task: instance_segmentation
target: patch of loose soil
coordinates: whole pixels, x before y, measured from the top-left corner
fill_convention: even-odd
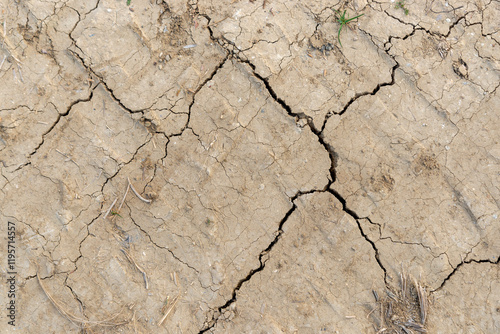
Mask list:
[[[0,195],[2,282],[15,275],[15,298],[8,294],[12,284],[1,284],[0,332],[4,333],[119,333],[500,333],[500,189],[500,93],[500,4],[496,1],[411,2],[250,0],[198,1],[121,0],[65,1],[0,1]],[[15,226],[15,273],[8,264],[8,226]],[[339,29],[338,10],[350,17],[364,15]],[[5,309],[14,299],[16,307],[15,327]]]

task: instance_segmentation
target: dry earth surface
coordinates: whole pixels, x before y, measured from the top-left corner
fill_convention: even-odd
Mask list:
[[[500,333],[500,2],[496,0],[403,1],[249,0],[88,0],[0,0],[0,137],[1,297],[0,328],[3,333],[421,333]],[[16,226],[16,327],[8,324],[7,226]],[[338,9],[348,17],[364,15],[340,28]]]

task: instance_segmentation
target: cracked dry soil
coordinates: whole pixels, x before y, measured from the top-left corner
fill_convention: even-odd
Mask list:
[[[79,1],[1,0],[0,5],[0,188],[2,278],[0,325],[1,333],[424,333],[500,333],[500,22],[500,1],[406,1],[401,9],[392,1],[196,0],[99,0]],[[7,221],[16,224],[17,306],[16,328],[7,324]],[[339,46],[336,10],[346,10],[349,16],[365,14],[342,29]]]

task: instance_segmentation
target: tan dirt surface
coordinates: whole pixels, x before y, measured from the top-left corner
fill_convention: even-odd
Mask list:
[[[500,1],[451,1],[145,0],[100,0],[80,1],[0,0],[0,221],[1,244],[0,333],[500,333]],[[340,20],[361,16],[341,26]],[[14,318],[7,307],[15,303]]]

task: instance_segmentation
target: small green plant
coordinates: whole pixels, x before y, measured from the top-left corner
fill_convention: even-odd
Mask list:
[[[338,16],[337,20],[340,25],[338,32],[338,40],[340,45],[342,46],[340,39],[340,34],[342,30],[343,27],[348,25],[347,24],[351,21],[354,20],[364,15],[365,14],[361,14],[356,16],[352,18],[347,18],[345,17],[346,13],[346,10],[342,13],[342,15],[340,11],[336,11],[336,12]]]
[[[127,6],[130,6],[131,2],[131,0],[127,0]]]
[[[397,1],[395,7],[395,9],[399,9],[399,8],[403,9],[405,15],[408,15],[409,13],[409,11],[406,7],[405,9],[405,0],[401,0],[403,1]]]
[[[119,213],[115,211],[111,211],[110,214],[113,216],[118,216],[122,218],[122,217]]]

